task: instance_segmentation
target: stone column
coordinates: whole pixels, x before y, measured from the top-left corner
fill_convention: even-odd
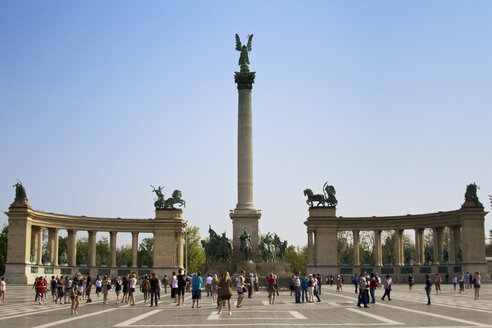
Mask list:
[[[95,267],[96,265],[96,241],[97,231],[88,231],[88,257],[89,263],[87,264],[91,267]]]
[[[73,266],[73,267],[77,266],[76,260],[77,256],[77,246],[76,248],[77,242],[77,231],[75,230],[67,230],[68,234],[68,239],[67,252],[68,262],[69,266]]]
[[[180,267],[184,267],[184,247],[183,238],[184,240],[183,232],[177,232],[176,234],[178,249],[177,262],[177,266]]]
[[[137,268],[138,267],[137,263],[138,249],[138,232],[132,232],[132,266],[133,268]]]
[[[483,206],[468,206],[465,202],[460,211],[461,227],[461,243],[463,263],[466,264],[474,264],[477,269],[473,269],[476,271],[486,270],[486,267],[480,267],[486,263],[485,254],[485,231],[484,227],[485,219],[485,214]]]
[[[251,210],[255,211],[255,207],[253,201],[253,160],[252,115],[252,104],[251,100],[252,88],[255,76],[255,72],[236,72],[235,77],[235,81],[237,85],[239,95],[238,104],[238,202],[236,206],[236,210]]]
[[[377,266],[381,266],[383,265],[382,256],[382,245],[381,234],[381,230],[376,230],[374,231],[376,244],[374,245],[375,257],[375,265]]]
[[[454,244],[455,252],[454,259],[455,263],[461,262],[460,261],[458,258],[458,251],[460,248],[462,244],[461,243],[461,226],[455,226],[454,229]]]
[[[307,261],[307,265],[314,265],[314,261],[313,254],[314,254],[313,250],[313,231],[308,229],[308,233],[307,231],[308,236]]]
[[[110,267],[116,267],[116,252],[117,236],[117,232],[115,231],[111,231],[110,234]]]
[[[402,266],[403,264],[403,252],[402,248],[403,242],[403,230],[401,229],[397,229],[399,230],[395,230],[395,258],[394,265],[397,266]]]
[[[418,228],[417,230],[416,228],[416,248],[417,252],[416,255],[418,254],[416,261],[418,265],[423,265],[425,262],[424,240],[424,230],[426,230],[422,228]]]
[[[58,243],[59,245],[58,238],[58,232],[59,230],[55,228],[49,228],[48,231],[48,249],[50,253],[50,265],[54,266],[58,266]]]
[[[42,257],[43,251],[42,253],[43,247],[43,227],[38,227],[38,229],[36,231],[37,236],[36,239],[36,260],[38,265],[42,265]]]
[[[33,263],[40,265],[42,264],[42,231],[41,227],[37,226],[31,226],[31,247],[35,254]]]
[[[353,265],[356,266],[360,266],[359,244],[359,235],[360,231],[358,230],[354,230],[353,232],[352,230],[353,236],[353,258],[354,256]]]
[[[442,262],[442,234],[443,228],[441,227],[434,227],[433,230],[433,264],[438,265]]]
[[[449,226],[448,228],[448,232],[449,238],[448,245],[449,263],[452,264],[456,263],[456,257],[455,238],[455,226]]]

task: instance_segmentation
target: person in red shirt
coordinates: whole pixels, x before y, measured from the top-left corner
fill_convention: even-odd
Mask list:
[[[269,304],[275,304],[276,294],[275,290],[276,280],[273,273],[270,273],[270,274],[267,280],[267,288],[268,292]]]
[[[39,277],[36,283],[36,286],[37,298],[39,302],[39,305],[41,305],[41,301],[42,301],[44,297],[45,291],[47,285],[45,280],[41,277]]]
[[[378,279],[374,273],[371,273],[370,287],[371,303],[376,303],[375,296],[375,291],[376,289],[379,285]]]

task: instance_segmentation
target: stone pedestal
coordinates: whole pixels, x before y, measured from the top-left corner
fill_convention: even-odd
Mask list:
[[[174,270],[183,267],[183,260],[184,232],[186,225],[182,217],[183,213],[181,209],[168,209],[164,210],[156,210],[155,220],[159,222],[154,231],[154,251],[153,268],[169,268]]]
[[[260,241],[260,237],[258,231],[259,220],[261,216],[261,211],[255,211],[257,210],[239,214],[235,211],[230,213],[230,217],[232,221],[233,225],[233,256],[232,258],[235,263],[244,260],[244,254],[240,250],[240,246],[241,246],[239,237],[243,234],[245,228],[251,237],[251,257],[254,262],[261,261],[258,251],[258,246]]]

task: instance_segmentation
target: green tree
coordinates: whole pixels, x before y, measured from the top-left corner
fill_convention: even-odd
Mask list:
[[[302,247],[290,245],[285,249],[284,260],[285,262],[290,264],[291,272],[295,273],[300,271],[303,275],[307,273],[307,246]]]
[[[4,274],[5,272],[5,265],[7,258],[7,252],[8,232],[8,225],[4,225],[0,234],[0,276]]]
[[[58,239],[58,263],[60,264],[62,263],[61,258],[64,251],[67,252],[67,256],[68,254],[68,237],[63,237],[59,236]]]
[[[199,233],[199,226],[186,226],[185,234],[186,232],[186,245],[188,266],[187,269],[189,273],[193,272],[200,271],[202,265],[205,261],[205,254],[201,244],[201,237]]]
[[[139,246],[139,252],[138,250],[139,255],[137,259],[137,265],[141,267],[142,265],[142,259],[144,252],[147,256],[147,264],[149,267],[153,267],[153,261],[154,241],[154,237],[148,237],[143,239]]]
[[[122,266],[121,259],[124,253],[127,259],[127,264],[130,268],[132,265],[132,249],[131,245],[122,245],[121,247],[117,248],[116,253],[116,262],[117,266]]]
[[[77,256],[77,260],[76,258],[77,265],[80,265],[81,263],[81,257],[83,253],[85,254],[86,258],[86,264],[88,264],[88,238],[86,237],[80,237],[82,238],[78,238],[77,243],[76,249]]]
[[[101,259],[103,252],[106,256],[106,265],[109,265],[109,260],[110,262],[109,255],[109,251],[110,247],[109,246],[109,242],[107,237],[103,237],[98,241],[96,243],[96,265],[101,265]]]

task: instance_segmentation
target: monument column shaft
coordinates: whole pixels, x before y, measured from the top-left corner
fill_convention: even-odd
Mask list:
[[[238,114],[238,201],[236,209],[254,209],[253,196],[253,153],[252,130],[252,116],[251,89],[239,89]]]
[[[37,258],[36,260],[38,265],[42,265],[42,257],[43,239],[43,227],[38,227],[38,228],[36,231],[37,236],[36,238],[37,246],[36,244],[37,249],[36,250]]]
[[[382,245],[381,234],[381,230],[374,230],[376,243],[375,248],[375,265],[378,266],[382,266]]]
[[[354,230],[353,232],[352,230],[353,236],[353,246],[354,244],[353,253],[353,257],[354,257],[353,261],[353,265],[356,266],[360,266],[359,244],[359,230]]]
[[[448,229],[448,239],[449,237],[448,245],[449,263],[453,264],[456,262],[455,258],[456,258],[455,239],[455,226],[449,226]]]
[[[96,266],[96,236],[97,232],[95,231],[88,231],[88,252],[89,266],[94,267]]]
[[[433,230],[433,264],[438,264],[442,262],[442,228],[440,227],[434,227]]]
[[[50,250],[50,264],[54,266],[58,266],[58,229],[54,228],[49,228],[48,233],[49,231],[48,247],[49,252]]]
[[[397,266],[401,266],[402,264],[402,256],[403,258],[402,249],[402,240],[403,230],[396,230],[395,233],[395,261],[394,265]]]
[[[75,230],[68,230],[68,247],[67,245],[68,251],[68,262],[70,266],[76,266],[76,251],[77,235],[77,231]]]
[[[137,267],[138,246],[138,232],[132,232],[132,267]]]
[[[110,234],[110,266],[112,267],[116,267],[116,250],[117,236],[117,232],[115,231],[111,231]]]

